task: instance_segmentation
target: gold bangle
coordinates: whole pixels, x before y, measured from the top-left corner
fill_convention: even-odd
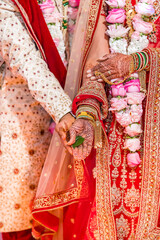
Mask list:
[[[94,121],[94,117],[89,114],[86,112],[80,112],[76,118],[78,119],[79,118],[87,118],[93,121]]]
[[[101,76],[101,78],[102,78],[104,82],[108,83],[110,85],[118,85],[125,82],[126,79],[129,78],[131,73],[129,73],[129,75],[125,77],[122,81],[116,82],[115,83],[110,81],[106,78],[104,74],[98,71],[95,71],[94,75],[95,73],[95,76]]]

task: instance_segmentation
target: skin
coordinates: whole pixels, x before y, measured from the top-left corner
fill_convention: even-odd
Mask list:
[[[94,135],[94,129],[91,123],[87,120],[83,119],[79,119],[75,120],[72,116],[71,114],[66,114],[61,120],[59,124],[57,124],[56,129],[59,134],[63,140],[63,142],[65,146],[71,154],[73,154],[74,158],[79,159],[85,159],[90,153],[92,148]],[[130,62],[132,61],[132,57],[128,55],[125,55],[120,53],[117,53],[113,54],[107,54],[105,55],[97,61],[97,63],[92,69],[88,70],[87,75],[88,80],[92,81],[96,81],[103,82],[102,80],[97,77],[95,77],[94,72],[97,71],[103,73],[108,80],[112,80],[112,79],[124,77],[128,75],[130,70]],[[82,145],[73,149],[72,144],[75,142],[76,136],[81,136],[85,138],[85,140]],[[68,129],[70,134],[70,139],[67,143],[66,136]]]

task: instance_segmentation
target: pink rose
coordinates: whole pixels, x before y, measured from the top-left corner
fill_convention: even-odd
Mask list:
[[[142,116],[143,111],[142,106],[143,105],[137,105],[133,104],[135,105],[131,105],[131,107],[129,111],[130,113],[129,112],[131,119],[132,123],[136,122],[136,123],[140,121]]]
[[[136,32],[137,31],[141,33],[148,34],[153,30],[153,28],[152,23],[143,21],[140,17],[139,15],[135,15],[135,17],[134,17],[132,22],[133,24],[133,26]]]
[[[41,4],[39,4],[40,7],[44,15],[45,14],[49,14],[53,13],[53,12],[55,8],[54,4],[53,4],[52,0],[47,0]]]
[[[123,132],[127,134],[131,137],[133,137],[138,135],[142,133],[141,125],[136,123],[132,123],[134,124],[131,124],[124,129],[126,130]]]
[[[106,16],[106,21],[110,23],[122,23],[124,22],[126,17],[125,12],[125,10],[123,9],[114,9],[110,11],[109,12],[109,13],[107,17]]]
[[[68,17],[74,20],[76,19],[78,11],[78,9],[76,8],[69,7],[68,10]]]
[[[133,79],[128,82],[126,82],[125,87],[124,85],[126,92],[132,93],[133,92],[140,92],[140,83],[139,79]]]
[[[140,141],[140,139],[138,138],[128,138],[130,139],[125,139],[124,144],[124,149],[127,149],[131,151],[131,152],[135,152],[141,148]]]
[[[117,24],[113,24],[109,26],[108,25],[108,30],[106,31],[107,35],[108,35],[112,38],[114,38],[125,37],[128,32],[130,28],[126,28],[122,26],[124,25],[121,24],[117,26],[115,25]]]
[[[155,12],[155,10],[151,4],[148,4],[139,2],[139,3],[136,4],[135,7],[136,12],[139,14],[147,16],[152,16]]]
[[[130,168],[131,167],[135,167],[141,163],[141,160],[139,155],[136,151],[135,153],[128,153],[127,156],[127,162]]]
[[[127,107],[127,103],[126,98],[113,98],[110,100],[111,106],[112,107],[108,110],[113,111],[119,111],[126,108]]]
[[[111,93],[113,97],[119,96],[124,97],[126,95],[126,91],[123,84],[118,84],[120,85],[112,85],[111,88]]]
[[[124,8],[125,4],[125,0],[109,0],[105,2],[111,7],[114,8]]]
[[[141,92],[130,92],[132,93],[127,93],[127,103],[130,104],[142,104],[143,99],[144,101],[145,95],[145,94]]]
[[[118,122],[122,125],[120,126],[126,127],[130,124],[132,123],[131,117],[128,111],[122,111],[118,112],[115,112],[115,114],[117,122]]]
[[[80,2],[80,0],[69,0],[69,5],[74,8],[79,6]]]
[[[136,31],[131,35],[131,39],[139,40],[141,36],[140,37],[140,32]]]
[[[52,135],[53,134],[55,129],[56,124],[54,123],[56,122],[53,122],[50,124],[49,131]]]

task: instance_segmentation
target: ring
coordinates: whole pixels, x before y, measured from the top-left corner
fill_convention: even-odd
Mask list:
[[[109,75],[111,75],[111,71],[109,69],[108,74]]]

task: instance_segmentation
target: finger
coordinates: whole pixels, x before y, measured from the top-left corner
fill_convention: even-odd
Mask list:
[[[69,131],[70,135],[70,139],[68,143],[67,144],[67,145],[71,145],[75,143],[76,139],[76,132],[74,128],[71,128]]]
[[[83,159],[85,159],[88,155],[88,145],[86,141],[84,141],[82,151]]]
[[[105,80],[101,79],[96,80],[101,83],[104,82],[104,81]]]
[[[117,71],[113,70],[108,70],[110,71],[106,71],[104,75],[106,76],[104,77],[107,77],[117,74]]]
[[[110,80],[115,79],[117,78],[119,78],[121,77],[117,74],[112,74],[114,75],[111,75],[107,77],[109,81]]]
[[[83,159],[83,154],[82,151],[83,153],[83,148],[81,144],[77,149],[77,159]]]
[[[90,68],[89,70],[86,71],[87,74],[90,74],[92,72]]]
[[[94,81],[98,78],[96,76],[92,76],[90,79],[92,81]]]
[[[93,75],[93,73],[90,73],[86,75],[87,78],[91,78]]]
[[[75,159],[79,159],[77,158],[78,154],[78,148],[76,146],[75,150],[72,146],[73,155]]]
[[[103,73],[107,72],[108,71],[115,70],[113,66],[111,64],[107,63],[104,65],[100,64],[96,65],[93,69],[94,73],[96,71]]]
[[[68,151],[72,156],[73,154],[73,152],[72,147],[68,146],[65,146]]]

